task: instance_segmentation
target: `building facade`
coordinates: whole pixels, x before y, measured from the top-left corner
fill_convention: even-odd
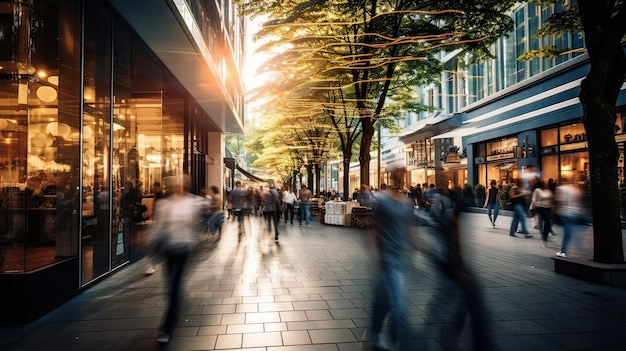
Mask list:
[[[401,136],[406,145],[409,174],[414,165],[427,164],[426,170],[432,168],[432,178],[439,187],[445,187],[482,184],[486,186],[494,179],[500,184],[507,184],[529,172],[538,172],[545,181],[551,178],[560,183],[583,183],[588,176],[589,162],[585,131],[581,120],[583,113],[578,97],[581,82],[589,70],[588,59],[584,51],[583,33],[564,34],[558,38],[536,39],[534,34],[552,13],[563,11],[559,4],[541,8],[533,3],[524,3],[510,13],[515,21],[515,30],[499,40],[491,47],[495,58],[478,64],[469,64],[464,58],[453,53],[442,59],[448,69],[442,76],[441,84],[423,88],[424,100],[430,96],[433,105],[446,113],[458,114],[462,122],[460,126],[449,126],[448,132],[432,133],[426,125],[437,121],[428,115],[420,122],[423,126]],[[623,180],[624,130],[623,116],[626,109],[626,84],[622,89],[616,106],[618,112],[615,133],[621,155],[618,166]],[[574,49],[556,59],[545,58],[523,61],[516,59],[523,53],[545,45]],[[412,177],[407,183],[416,183]]]
[[[140,245],[150,219],[153,201],[153,185],[158,182],[167,193],[169,180],[183,174],[191,174],[194,193],[211,185],[222,185],[224,170],[223,135],[243,133],[244,90],[242,77],[244,20],[238,16],[232,1],[171,0],[165,1],[85,0],[0,0],[1,35],[0,40],[0,261],[0,321],[21,322],[33,320],[142,255]]]

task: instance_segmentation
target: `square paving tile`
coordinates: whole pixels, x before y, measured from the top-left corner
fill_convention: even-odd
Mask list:
[[[242,347],[246,348],[251,347],[260,347],[279,346],[283,345],[282,339],[281,332],[267,332],[263,333],[251,333],[243,335],[243,340]]]

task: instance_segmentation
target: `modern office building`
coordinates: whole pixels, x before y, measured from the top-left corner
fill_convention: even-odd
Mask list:
[[[201,0],[0,0],[0,322],[25,322],[39,317],[141,255],[140,250],[141,237],[151,210],[152,185],[157,181],[167,193],[169,180],[182,174],[191,174],[194,192],[211,185],[222,185],[224,173],[224,135],[243,133],[244,94],[242,73],[245,21],[238,15],[232,0],[205,1]],[[141,192],[143,206],[134,205]]]
[[[493,178],[500,184],[509,183],[529,170],[538,171],[545,180],[552,178],[560,183],[582,183],[588,175],[589,159],[585,131],[581,120],[583,113],[578,97],[581,82],[589,70],[588,58],[585,53],[582,33],[564,34],[558,38],[538,39],[533,35],[552,13],[564,10],[560,4],[544,7],[530,2],[516,6],[511,14],[515,22],[515,30],[499,40],[491,48],[496,59],[470,65],[463,57],[453,53],[442,59],[447,67],[440,84],[420,88],[425,100],[440,109],[439,116],[426,116],[407,128],[400,138],[405,144],[408,174],[407,183],[414,184],[433,181],[439,186],[487,185]],[[626,84],[622,87],[616,107],[618,112],[615,133],[621,155],[619,161],[620,178],[624,179],[624,143],[626,139]],[[539,59],[524,61],[516,59],[524,52],[550,44],[563,48],[574,49],[556,59]],[[456,121],[458,117],[462,123],[459,127]],[[448,131],[440,133],[445,127]]]

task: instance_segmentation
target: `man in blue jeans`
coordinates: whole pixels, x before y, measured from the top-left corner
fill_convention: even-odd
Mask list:
[[[299,223],[301,226],[304,219],[308,226],[310,222],[310,210],[312,193],[311,192],[306,185],[302,185],[299,196],[300,210],[300,214]]]

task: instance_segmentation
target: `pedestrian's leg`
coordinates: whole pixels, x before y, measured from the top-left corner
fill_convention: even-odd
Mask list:
[[[177,253],[167,252],[169,284],[170,284],[168,307],[164,323],[163,322],[162,332],[168,335],[171,335],[177,318],[180,292],[180,285],[186,260],[187,260],[187,253]]]
[[[499,212],[499,206],[497,202],[493,205],[494,207],[493,224],[495,225]]]
[[[372,342],[377,343],[382,343],[382,339],[381,337],[384,320],[390,309],[389,298],[388,285],[384,275],[387,273],[380,272],[377,281],[376,289],[374,293],[374,303],[371,324],[371,333],[370,337]]]
[[[572,218],[566,216],[562,216],[563,235],[560,253],[566,254],[572,234],[573,231],[573,227]]]
[[[283,211],[284,223],[286,224],[288,221],[288,204],[284,203],[286,204],[283,204]]]
[[[488,213],[488,217],[490,221],[491,224],[493,224],[494,220],[493,222],[492,213],[492,206],[493,205],[489,204],[487,206]]]
[[[519,221],[517,212],[514,212],[513,217],[510,228],[509,233],[510,236],[515,236],[515,232],[517,228],[518,224]]]
[[[309,204],[307,204],[306,209],[306,224],[309,225],[311,219],[310,208],[311,205]]]
[[[279,237],[278,222],[279,224],[278,213],[279,212],[276,212],[273,217],[274,221],[274,237],[275,241],[278,241]]]

